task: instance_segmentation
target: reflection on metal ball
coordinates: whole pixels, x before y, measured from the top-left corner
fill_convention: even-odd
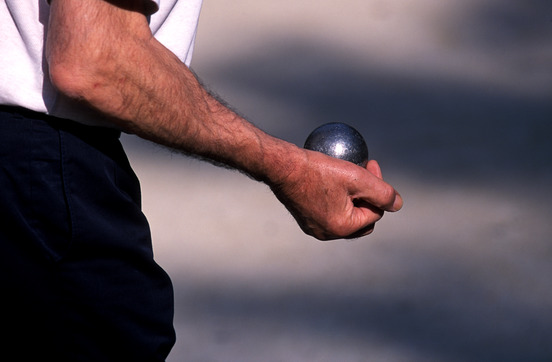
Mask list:
[[[325,124],[315,129],[308,137],[305,143],[304,148],[315,151],[321,152],[327,155],[354,163],[364,168],[369,160],[368,148],[364,139],[360,133],[352,127],[346,124],[337,122]]]

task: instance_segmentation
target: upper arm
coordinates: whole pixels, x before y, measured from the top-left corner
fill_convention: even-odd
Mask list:
[[[147,16],[156,4],[150,0],[141,1],[131,0],[51,0],[49,23],[46,44],[46,57],[52,82],[59,90],[68,94],[78,93],[81,87],[91,87],[96,74],[103,72],[116,72],[109,67],[115,67],[117,63],[113,60],[133,48],[139,46],[140,42],[147,42],[152,36],[147,20]]]

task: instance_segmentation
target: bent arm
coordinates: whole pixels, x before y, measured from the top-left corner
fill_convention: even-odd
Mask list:
[[[218,102],[203,89],[191,71],[175,56],[152,36],[145,16],[136,8],[131,10],[113,5],[104,0],[54,0],[51,5],[50,24],[47,41],[47,57],[52,82],[62,92],[107,115],[117,126],[126,131],[179,150],[218,161],[248,172],[255,178],[262,179],[266,171],[258,169],[267,162],[248,155],[262,155],[261,148],[276,147],[282,143],[267,136]],[[236,159],[236,153],[245,156]],[[285,150],[290,150],[289,145],[284,145]]]
[[[63,93],[106,115],[112,122],[125,131],[170,147],[234,167],[271,186],[278,197],[294,215],[305,232],[320,239],[329,239],[349,236],[371,225],[381,218],[382,210],[396,210],[403,204],[397,193],[377,176],[359,167],[299,148],[294,145],[271,136],[258,129],[213,98],[199,83],[191,71],[180,60],[153,37],[147,23],[144,6],[130,0],[52,0],[46,47],[46,54],[52,83]],[[354,197],[366,199],[376,210],[354,207]],[[330,192],[341,194],[332,200],[326,195]],[[325,185],[319,181],[324,178],[329,181]]]

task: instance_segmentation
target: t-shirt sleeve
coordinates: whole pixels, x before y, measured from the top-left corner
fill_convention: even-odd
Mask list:
[[[148,15],[150,15],[158,11],[159,9],[159,4],[160,0],[136,0],[146,2],[148,7],[149,13]]]
[[[135,1],[140,1],[145,3],[148,14],[149,15],[150,15],[158,11],[159,9],[159,4],[160,0],[137,0]],[[51,0],[47,0],[47,3],[50,4]]]

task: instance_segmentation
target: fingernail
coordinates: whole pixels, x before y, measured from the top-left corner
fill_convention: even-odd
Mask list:
[[[396,193],[396,197],[394,201],[394,203],[392,207],[392,211],[398,211],[403,207],[403,203],[404,203],[402,198],[400,194],[398,193]]]

